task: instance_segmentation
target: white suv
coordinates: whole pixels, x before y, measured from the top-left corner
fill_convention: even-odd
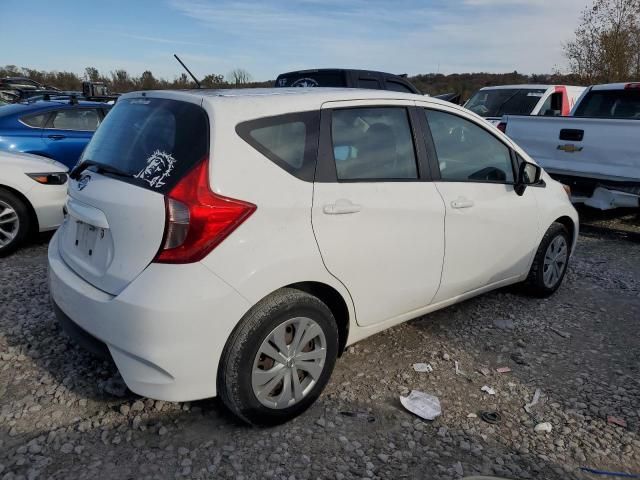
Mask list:
[[[400,323],[498,287],[523,281],[535,295],[550,295],[560,286],[578,231],[578,218],[562,185],[551,179],[516,145],[480,117],[449,103],[415,95],[369,89],[298,89],[159,91],[123,95],[99,128],[71,176],[66,219],[49,246],[51,293],[58,317],[67,331],[92,350],[110,354],[131,391],[157,399],[183,401],[219,395],[232,412],[254,425],[284,422],[305,410],[320,395],[344,346]]]

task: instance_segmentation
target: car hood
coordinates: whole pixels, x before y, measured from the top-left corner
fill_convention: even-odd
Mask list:
[[[0,168],[4,167],[13,167],[22,169],[25,172],[43,173],[50,172],[65,172],[68,170],[66,166],[54,160],[44,157],[27,153],[13,152],[0,152]]]

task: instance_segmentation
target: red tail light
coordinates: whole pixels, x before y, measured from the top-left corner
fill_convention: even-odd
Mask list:
[[[169,193],[165,198],[166,210],[166,222],[163,243],[154,261],[160,263],[191,263],[201,260],[252,214],[256,210],[256,206],[250,203],[221,196],[212,192],[209,185],[208,160],[206,157],[184,177]]]
[[[499,122],[497,125],[497,129],[504,133],[506,133],[507,122]]]
[[[627,89],[640,89],[640,82],[636,82],[632,83],[627,83],[624,88]]]

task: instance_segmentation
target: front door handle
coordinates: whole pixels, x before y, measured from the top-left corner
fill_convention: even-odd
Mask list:
[[[455,209],[459,209],[470,208],[474,206],[474,202],[471,200],[464,198],[461,197],[451,202],[451,207]]]
[[[53,135],[48,135],[48,138],[54,140],[60,140],[66,138],[66,136],[65,135],[57,134],[51,134]]]
[[[323,210],[325,214],[333,215],[350,214],[360,212],[362,209],[361,205],[353,204],[350,200],[341,199],[334,202],[336,203],[324,205]]]

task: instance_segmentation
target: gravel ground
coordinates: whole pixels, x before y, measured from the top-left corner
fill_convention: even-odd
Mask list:
[[[0,478],[267,478],[290,479],[321,478],[416,478],[453,479],[474,474],[493,474],[515,479],[543,478],[548,479],[595,478],[577,470],[582,466],[608,470],[640,473],[640,336],[640,222],[634,212],[602,217],[587,212],[585,229],[563,287],[552,298],[540,301],[523,296],[515,289],[505,289],[479,297],[381,333],[350,348],[338,362],[333,378],[322,397],[308,412],[288,424],[270,429],[253,429],[235,422],[216,399],[189,403],[160,402],[139,397],[126,390],[112,364],[95,359],[70,343],[58,328],[48,302],[46,275],[46,237],[0,263]],[[404,410],[398,398],[414,388],[439,396],[443,414],[432,422],[424,421]],[[488,424],[476,416],[481,411],[497,411],[502,417],[498,424]],[[527,413],[523,408],[538,388],[541,392],[540,402]],[[411,366],[417,362],[431,363],[433,373],[416,373]],[[535,426],[546,421],[552,432],[535,432]],[[484,384],[495,389],[495,396],[480,391]],[[496,373],[497,367],[510,367],[510,373]],[[609,417],[616,417],[622,425],[607,422]]]

